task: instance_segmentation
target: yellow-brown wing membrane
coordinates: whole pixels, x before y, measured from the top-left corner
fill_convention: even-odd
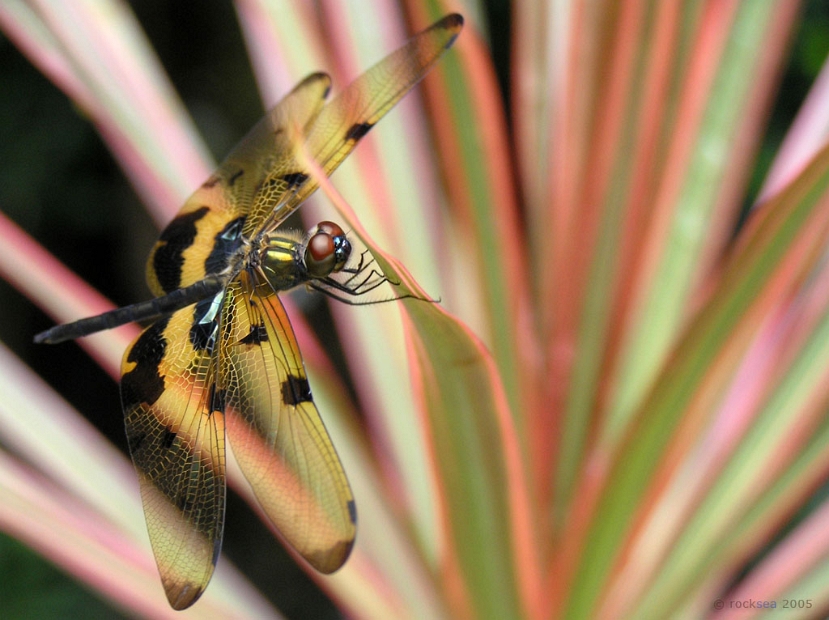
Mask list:
[[[209,300],[180,310],[148,327],[126,351],[122,364],[121,390],[129,447],[139,478],[148,531],[165,591],[173,609],[185,609],[198,598],[210,580],[221,547],[225,508],[225,445],[223,412],[214,410],[213,381],[216,321],[211,319]],[[201,321],[194,321],[194,313],[201,313]]]
[[[211,577],[221,548],[226,495],[225,466],[225,424],[241,468],[263,509],[290,545],[321,573],[334,572],[347,560],[356,535],[356,507],[345,473],[315,405],[294,334],[274,286],[288,288],[311,277],[303,264],[303,279],[270,284],[261,270],[262,233],[276,229],[319,185],[301,163],[311,156],[327,175],[333,171],[380,118],[416,84],[455,39],[464,24],[460,15],[450,15],[409,40],[404,46],[367,71],[325,106],[331,79],[321,72],[307,77],[247,134],[210,178],[189,199],[161,235],[148,260],[147,278],[158,299],[46,332],[38,340],[55,342],[107,329],[136,317],[162,317],[142,332],[125,353],[122,364],[121,392],[130,452],[139,477],[149,535],[167,597],[175,610],[187,608],[200,596]]]
[[[451,46],[464,24],[460,15],[449,15],[414,37],[405,45],[363,74],[327,105],[323,103],[330,87],[330,77],[317,72],[304,79],[263,118],[231,152],[217,170],[185,203],[177,215],[162,232],[147,261],[147,281],[154,295],[161,297],[202,281],[207,277],[236,273],[231,261],[260,231],[276,229],[318,186],[298,156],[301,151],[319,164],[326,175],[331,173],[353,149],[357,143],[426,73],[443,52]],[[132,319],[131,312],[155,311],[149,303],[126,312],[108,313],[105,318],[77,322],[70,327],[58,326],[37,336],[35,341],[56,343],[120,325]]]
[[[353,149],[362,137],[406,94],[422,79],[436,61],[453,43],[464,23],[461,15],[451,14],[411,38],[405,45],[376,64],[351,83],[321,110],[305,131],[308,153],[320,166],[326,175],[330,175]],[[308,171],[302,169],[294,160],[290,172],[290,184],[280,183],[280,178],[284,179],[285,171],[281,170],[268,176],[268,182],[257,196],[242,232],[250,237],[264,228],[271,229],[283,222],[318,186]],[[289,185],[294,192],[286,197],[285,191]]]
[[[283,194],[295,180],[289,174],[294,156],[290,135],[307,130],[322,107],[330,87],[330,77],[323,73],[315,73],[305,78],[255,125],[228,155],[216,171],[185,203],[177,215],[162,232],[148,259],[147,280],[154,295],[161,295],[189,285],[204,278],[206,274],[220,271],[224,265],[222,261],[233,249],[232,245],[248,216],[263,188],[278,183]]]
[[[154,294],[161,295],[189,285],[225,267],[227,258],[238,245],[240,237],[251,239],[262,230],[276,228],[319,186],[299,162],[297,141],[305,137],[308,153],[322,168],[326,175],[330,174],[354,148],[358,142],[426,73],[443,52],[451,46],[464,24],[460,15],[449,15],[409,40],[407,44],[378,63],[352,83],[327,105],[322,106],[330,85],[328,75],[317,73],[306,78],[258,123],[228,156],[214,175],[193,194],[162,233],[148,260],[147,279]]]
[[[341,464],[314,403],[294,334],[280,300],[262,275],[246,271],[230,286],[223,311],[219,368],[221,395],[225,405],[228,433],[234,453],[259,502],[271,520],[291,546],[319,571],[329,573],[339,568],[350,554],[356,531],[356,511],[352,494]]]

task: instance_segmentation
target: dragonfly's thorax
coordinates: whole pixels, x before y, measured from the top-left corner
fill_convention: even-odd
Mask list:
[[[279,231],[263,239],[259,256],[259,261],[264,272],[273,288],[280,291],[288,290],[312,280],[323,279],[343,269],[351,256],[351,245],[344,231],[335,223],[323,221],[303,237],[291,231]]]

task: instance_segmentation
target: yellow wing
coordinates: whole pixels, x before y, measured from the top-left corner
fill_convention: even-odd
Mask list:
[[[291,545],[320,572],[329,573],[340,567],[350,554],[356,531],[356,509],[345,474],[313,401],[297,343],[281,303],[262,273],[244,269],[222,294],[177,311],[147,328],[126,352],[122,366],[122,398],[131,453],[139,475],[150,537],[168,599],[175,609],[187,608],[200,596],[211,576],[221,547],[225,501],[225,423],[242,469],[267,514]],[[214,174],[193,194],[161,235],[148,261],[148,280],[155,295],[168,293],[223,271],[245,241],[282,223],[319,185],[299,164],[297,137],[304,137],[304,149],[329,175],[379,119],[419,81],[460,32],[464,20],[452,14],[421,33],[362,75],[327,105],[323,105],[331,80],[324,74],[313,74],[300,83],[237,145]]]
[[[219,386],[225,406],[228,433],[234,453],[261,506],[288,543],[314,567],[324,573],[333,572],[345,562],[352,548],[356,532],[356,511],[352,493],[341,464],[314,403],[295,336],[280,300],[263,276],[245,270],[230,286],[223,310],[219,368]]]
[[[287,170],[294,157],[289,135],[306,129],[320,111],[330,88],[330,77],[323,73],[315,73],[305,78],[250,130],[229,154],[211,177],[189,197],[177,215],[162,232],[148,259],[147,279],[153,294],[160,295],[187,286],[204,278],[208,271],[208,263],[212,254],[217,262],[217,270],[221,269],[222,245],[237,222],[243,222],[250,212],[263,186],[276,171]],[[281,181],[288,188],[291,176]]]
[[[200,302],[158,321],[146,329],[125,352],[122,367],[121,393],[130,452],[139,477],[148,531],[166,595],[173,609],[185,609],[200,596],[210,579],[221,548],[226,498],[224,415],[214,404],[213,371],[215,364],[213,355],[216,324],[204,310],[210,305]],[[194,312],[201,312],[203,321],[194,325]]]
[[[442,54],[453,44],[463,25],[463,17],[452,13],[414,36],[403,46],[373,66],[351,83],[324,107],[318,115],[308,123],[305,133],[308,153],[319,164],[326,176],[331,174],[350,153],[363,136],[404,96],[422,79]],[[281,170],[268,177],[261,191],[255,197],[253,207],[242,232],[250,237],[264,228],[270,229],[279,225],[307,198],[319,187],[308,171],[301,169],[292,156],[291,166],[292,182],[303,179],[299,187],[289,187],[295,192],[286,199],[285,192],[290,185],[279,182]]]
[[[224,267],[223,260],[231,250],[229,241],[241,236],[252,240],[260,230],[276,228],[319,186],[298,161],[298,145],[293,141],[305,135],[308,152],[327,175],[331,174],[362,138],[427,72],[444,51],[451,46],[464,24],[461,15],[449,15],[415,36],[402,47],[365,72],[323,108],[330,84],[329,76],[319,73],[307,77],[257,124],[226,158],[215,174],[192,195],[161,235],[148,260],[147,277],[151,289],[156,296],[189,285]]]

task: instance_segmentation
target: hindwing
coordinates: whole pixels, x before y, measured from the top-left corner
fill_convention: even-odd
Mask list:
[[[131,456],[138,474],[149,535],[167,597],[173,609],[185,609],[199,597],[210,579],[221,548],[225,509],[225,445],[224,414],[215,405],[215,338],[203,336],[218,327],[215,320],[203,315],[204,324],[193,321],[207,304],[197,304],[180,310],[146,328],[125,353],[122,365],[121,395]]]
[[[280,300],[265,279],[253,271],[246,271],[230,286],[223,311],[219,369],[219,385],[226,408],[228,433],[234,453],[261,506],[288,543],[319,571],[329,573],[340,567],[349,556],[356,533],[356,511],[352,493],[339,459],[314,403],[296,339]]]

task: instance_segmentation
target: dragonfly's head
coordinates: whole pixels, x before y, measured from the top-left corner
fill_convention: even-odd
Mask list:
[[[351,255],[352,247],[345,233],[338,224],[328,221],[323,221],[318,224],[308,240],[305,251],[305,263],[308,274],[315,278],[324,278],[343,269]]]

